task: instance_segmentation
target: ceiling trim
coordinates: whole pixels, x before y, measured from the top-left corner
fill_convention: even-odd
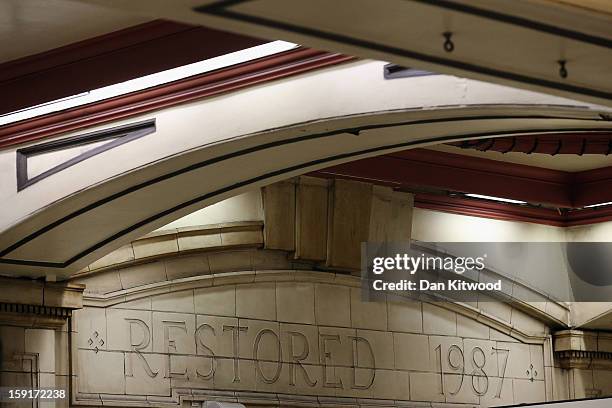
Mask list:
[[[262,44],[267,41],[259,39],[209,28],[162,20],[156,20],[81,41],[41,53],[0,64],[0,94],[12,96],[0,99],[0,114],[4,114],[128,80]]]
[[[551,209],[492,202],[492,201],[473,199],[450,196],[442,194],[432,194],[420,193],[415,195],[415,199],[414,203],[415,207],[429,210],[445,212],[466,216],[471,216],[509,221],[534,223],[562,227],[566,226],[566,221],[565,216],[556,211]]]
[[[343,164],[317,172],[321,176],[345,177],[386,184],[402,189],[412,189],[433,188],[437,190],[479,194],[513,199],[560,208],[579,208],[589,205],[612,201],[612,166],[603,168],[573,173],[456,154],[423,149],[414,149],[401,152],[361,160]]]
[[[506,137],[486,139],[480,139],[476,141],[464,141],[452,143],[450,145],[466,149],[471,149],[484,152],[489,151],[504,153],[517,152],[529,154],[536,153],[554,156],[560,154],[584,155],[585,154],[610,155],[612,152],[612,134],[608,132],[593,132],[584,134],[531,135],[516,137]]]
[[[0,127],[0,148],[43,139],[66,132],[104,123],[203,98],[209,97],[286,77],[354,60],[353,57],[305,48],[297,48],[292,50],[231,67],[191,77],[160,86],[102,101]]]
[[[517,222],[526,222],[559,227],[568,227],[612,221],[612,208],[576,210],[567,212],[562,212],[552,209],[510,204],[438,194],[417,193],[415,197],[414,206],[418,208],[461,215]]]

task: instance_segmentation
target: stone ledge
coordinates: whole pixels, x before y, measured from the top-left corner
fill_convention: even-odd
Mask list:
[[[82,307],[82,296],[85,286],[77,283],[55,282],[45,282],[25,279],[9,278],[0,278],[0,285],[3,289],[0,293],[0,303],[8,304],[27,305],[38,306],[52,308],[77,309]]]
[[[161,257],[185,254],[202,251],[214,251],[223,249],[257,247],[263,246],[263,223],[259,221],[243,221],[178,228],[166,230],[155,231],[116,250],[96,261],[73,276],[75,277],[85,275],[89,273],[127,266],[132,264],[146,262]]]
[[[554,339],[554,352],[560,363],[562,368],[612,368],[612,334],[603,332],[593,332],[578,330],[565,330],[557,332],[553,335]]]

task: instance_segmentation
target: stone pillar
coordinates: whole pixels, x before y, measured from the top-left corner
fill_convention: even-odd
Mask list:
[[[360,254],[362,242],[406,242],[410,240],[412,224],[413,202],[413,194],[394,191],[390,188],[351,180],[335,179],[331,180],[305,176],[273,184],[262,189],[264,208],[264,240],[266,249],[280,249],[293,252],[294,259],[319,264],[327,269],[355,272],[360,271]]]
[[[64,389],[66,393],[66,398],[46,401],[42,405],[49,407],[69,406],[70,369],[69,342],[70,318],[73,310],[82,307],[82,293],[85,286],[77,284],[48,283],[24,279],[0,278],[0,356],[0,387]]]
[[[608,396],[612,396],[612,334],[604,332],[576,330],[564,330],[554,333],[554,351],[555,359],[560,368],[567,370],[567,382],[569,398],[573,399]]]

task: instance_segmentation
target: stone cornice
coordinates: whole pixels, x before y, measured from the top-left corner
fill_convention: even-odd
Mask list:
[[[113,252],[90,265],[72,277],[80,277],[85,276],[93,272],[97,272],[119,267],[126,267],[130,265],[149,261],[157,258],[180,255],[201,251],[212,251],[254,247],[261,247],[263,243],[263,221],[241,221],[167,229],[155,231]]]
[[[560,363],[563,368],[604,368],[608,369],[612,368],[612,334],[603,332],[595,332],[576,330],[565,330],[557,332],[553,335],[554,339],[554,352]]]
[[[7,304],[25,305],[50,308],[78,309],[82,307],[82,296],[85,286],[77,283],[57,282],[47,282],[25,279],[19,279],[0,277],[0,285],[3,289],[0,293],[0,303]]]
[[[0,278],[0,285],[3,289],[0,293],[0,323],[30,327],[59,329],[71,315],[73,310],[81,308],[83,304],[83,293],[85,286],[77,283],[66,283],[44,282],[21,279]]]

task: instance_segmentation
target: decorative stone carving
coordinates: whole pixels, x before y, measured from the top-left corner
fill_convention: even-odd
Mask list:
[[[554,351],[557,358],[563,368],[573,369],[600,368],[612,370],[612,334],[603,332],[596,332],[577,330],[565,330],[554,333]]]
[[[123,297],[140,296],[129,302],[120,301],[106,307],[107,349],[73,341],[73,352],[77,358],[76,403],[87,403],[93,396],[104,403],[122,402],[134,406],[145,406],[155,400],[175,404],[188,401],[201,402],[212,398],[221,398],[229,392],[238,400],[272,404],[282,395],[314,404],[341,405],[342,398],[355,398],[384,401],[386,405],[396,405],[395,401],[438,401],[450,404],[475,404],[486,400],[488,405],[546,400],[542,344],[527,344],[487,326],[487,330],[476,330],[470,314],[457,309],[447,310],[444,305],[392,302],[381,302],[383,313],[375,313],[378,323],[371,327],[363,322],[369,306],[377,308],[378,304],[362,305],[362,309],[350,307],[358,278],[333,279],[334,275],[318,272],[295,274],[291,280],[282,279],[278,279],[256,284],[244,274],[215,288],[198,287],[197,281],[190,280],[192,289],[181,285],[181,290],[171,291],[133,289]],[[306,306],[316,312],[305,320],[301,314],[280,312],[289,302],[285,297],[292,285],[314,299]],[[198,306],[189,312],[173,313],[167,310],[174,296],[178,304],[198,301]],[[436,324],[417,325],[411,322],[424,320],[423,311],[439,310]],[[253,313],[253,305],[263,296],[269,298],[263,314]],[[394,313],[411,313],[410,319],[388,318],[389,309]],[[215,298],[234,306],[219,308],[205,306],[214,303]],[[105,310],[88,306],[76,318],[87,318],[89,309]],[[115,379],[99,380],[99,374],[112,372]],[[445,324],[453,330],[441,336],[439,327]],[[336,309],[342,309],[347,315],[332,318]],[[88,327],[84,321],[77,321],[77,327]],[[232,296],[218,296],[221,289]],[[343,306],[333,306],[339,298]],[[88,339],[95,340],[88,330]]]

